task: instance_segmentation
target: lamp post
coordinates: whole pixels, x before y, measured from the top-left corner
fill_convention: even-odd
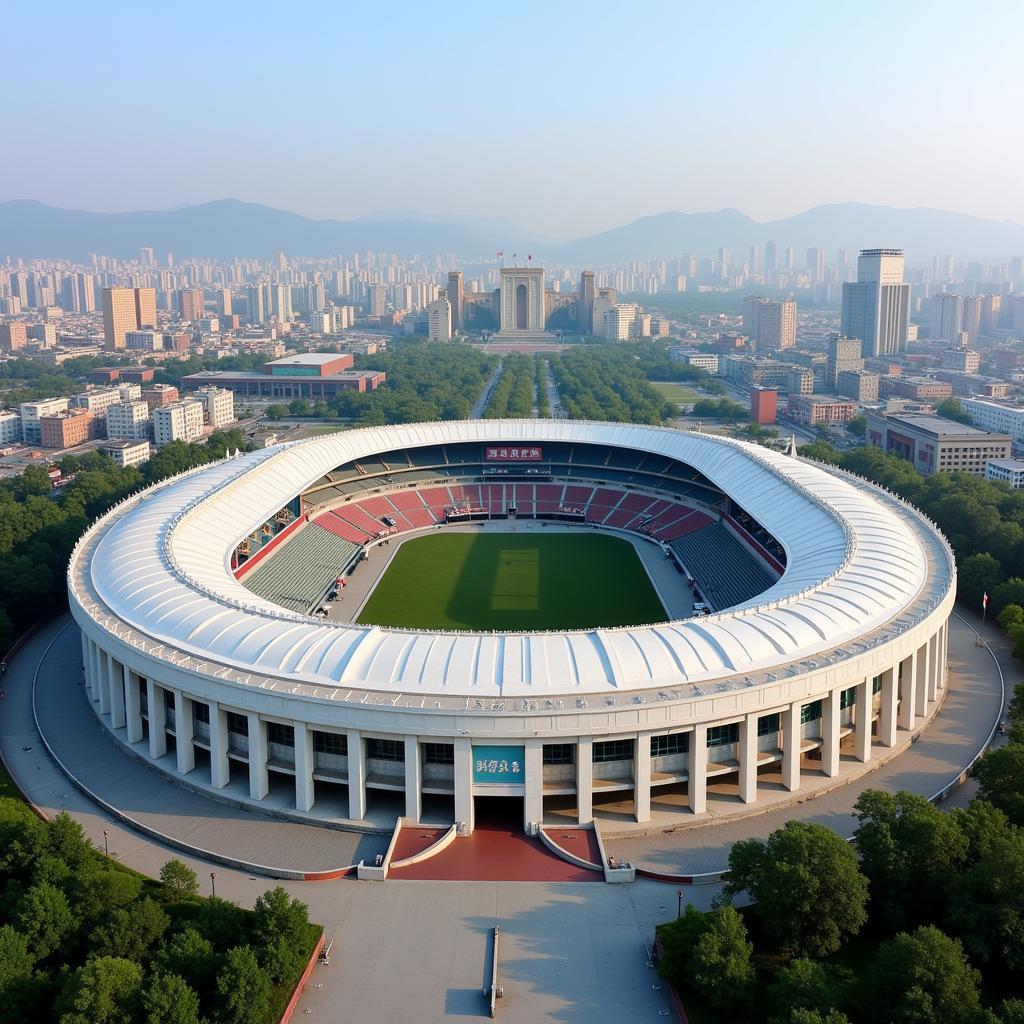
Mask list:
[[[677,910],[677,920],[681,918],[683,897],[684,897],[684,891],[680,888],[677,892],[678,907]]]
[[[211,893],[212,897],[216,897],[215,885],[216,875],[216,871],[211,871],[210,875],[211,881]]]
[[[109,851],[108,840],[109,832],[107,829],[103,829],[103,835],[105,855],[109,858]]]

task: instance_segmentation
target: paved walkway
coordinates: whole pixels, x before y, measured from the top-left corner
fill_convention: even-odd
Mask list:
[[[797,802],[758,815],[680,828],[670,832],[635,836],[616,836],[601,825],[607,854],[653,871],[684,875],[721,871],[726,867],[731,846],[737,840],[750,837],[764,838],[789,819],[822,823],[848,838],[856,827],[853,808],[860,792],[868,787],[894,791],[906,789],[932,798],[954,779],[973,758],[986,741],[1003,712],[1003,694],[994,655],[1009,664],[1000,635],[987,628],[985,638],[991,638],[994,649],[976,648],[973,628],[957,616],[950,620],[949,668],[951,685],[941,710],[904,753],[858,780],[809,800],[809,794],[793,794]],[[971,791],[951,797],[943,807],[964,801]]]
[[[469,415],[468,419],[476,419],[481,418],[486,407],[490,400],[492,392],[503,370],[503,362],[499,361],[498,365],[485,385],[480,396],[472,408]]]

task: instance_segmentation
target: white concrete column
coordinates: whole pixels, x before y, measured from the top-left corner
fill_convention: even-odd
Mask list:
[[[688,758],[688,792],[690,808],[693,814],[703,814],[707,810],[707,724],[698,724],[693,727],[690,734]]]
[[[936,681],[936,685],[937,691],[944,690],[947,684],[948,658],[948,635],[949,625],[948,620],[942,626],[938,632],[937,642],[938,646],[937,651],[937,657],[938,669]]]
[[[91,697],[94,702],[99,701],[105,701],[102,693],[104,676],[101,667],[101,653],[97,645],[90,639],[88,643],[91,674]]]
[[[93,674],[89,646],[89,641],[84,632],[80,632],[82,656],[84,685],[86,692],[91,698]]]
[[[821,735],[822,739],[821,756],[821,767],[825,777],[833,777],[839,774],[840,760],[840,718],[841,690],[832,690],[822,700]]]
[[[647,732],[640,732],[636,737],[634,743],[634,794],[635,818],[638,823],[649,822],[651,814],[651,734]]]
[[[247,712],[248,753],[248,766],[250,798],[254,800],[263,800],[269,792],[269,775],[267,767],[267,726],[257,713]]]
[[[576,749],[576,775],[578,823],[582,825],[591,823],[593,819],[593,742],[592,737],[581,737],[577,738]]]
[[[864,681],[857,685],[854,712],[854,744],[855,756],[859,762],[867,762],[871,757],[872,709],[872,690],[873,678],[869,677]]]
[[[94,645],[94,657],[95,661],[98,695],[101,715],[107,715],[111,713],[110,691],[110,668],[108,659],[105,653]]]
[[[780,715],[780,720],[782,735],[782,783],[785,789],[792,791],[800,789],[801,777],[800,765],[801,761],[801,704],[797,703],[789,706]]]
[[[524,752],[525,761],[524,768],[524,831],[532,823],[543,824],[543,740],[536,738],[530,738],[525,741]]]
[[[309,812],[313,807],[315,800],[315,789],[313,775],[315,759],[314,755],[312,730],[303,722],[293,721],[295,788],[295,799],[296,809],[303,812]]]
[[[929,669],[927,677],[927,685],[928,701],[934,703],[938,696],[940,667],[940,638],[938,632],[929,639]]]
[[[365,818],[366,810],[365,767],[366,763],[364,745],[360,730],[349,729],[347,733],[348,795],[349,801],[349,817],[353,820],[361,820]]]
[[[152,678],[146,677],[149,736],[148,740],[150,757],[155,760],[163,757],[167,752],[166,721],[166,707],[164,701],[164,690],[156,684]]]
[[[916,726],[916,700],[915,695],[916,687],[917,654],[916,650],[899,664],[899,692],[898,727],[910,731]]]
[[[418,824],[422,814],[422,762],[418,736],[406,736],[404,749],[405,765],[405,817]]]
[[[746,716],[739,724],[738,760],[739,764],[738,775],[739,795],[742,802],[749,803],[756,802],[757,798],[758,736],[758,715],[752,714]]]
[[[211,785],[215,788],[224,788],[230,780],[230,771],[228,757],[228,742],[227,713],[216,701],[209,701],[210,759],[210,777]]]
[[[885,670],[881,674],[881,699],[878,722],[877,737],[880,744],[891,748],[896,742],[897,722],[896,718],[897,704],[897,688],[896,675],[899,668],[898,664]]]
[[[473,764],[472,745],[469,737],[460,736],[454,739],[454,786],[455,790],[454,813],[456,823],[464,823],[471,834],[474,827]]]
[[[177,770],[180,774],[187,774],[195,769],[194,725],[192,701],[177,689],[173,691],[175,715],[175,739]]]
[[[107,653],[108,673],[108,678],[110,694],[110,704],[111,724],[114,729],[125,727],[126,723],[126,714],[124,676],[123,666],[111,654]]]
[[[143,739],[143,725],[141,713],[141,693],[140,689],[141,677],[125,665],[124,669],[125,679],[125,705],[127,740],[133,744]]]
[[[931,642],[927,641],[917,652],[917,668],[915,686],[915,711],[918,718],[926,717],[929,698],[929,681],[931,662]]]

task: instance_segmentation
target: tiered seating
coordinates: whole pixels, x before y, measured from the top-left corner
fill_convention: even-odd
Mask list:
[[[311,523],[301,528],[276,551],[242,578],[245,587],[259,596],[297,612],[307,613],[323,595],[331,584],[348,566],[358,552],[358,544],[343,538],[315,523]]]
[[[721,523],[712,523],[672,540],[670,546],[697,582],[707,601],[716,611],[746,602],[769,587],[777,579],[770,569],[746,547]]]
[[[631,524],[641,516],[649,506],[655,503],[655,499],[645,495],[635,494],[626,494],[614,511],[610,513],[605,521],[605,525],[624,529],[631,528]]]
[[[390,500],[402,517],[408,521],[413,528],[421,528],[433,525],[436,521],[443,521],[443,512],[439,520],[426,505],[420,492],[414,491],[406,491],[390,495]]]
[[[514,487],[515,503],[518,516],[533,516],[535,512],[534,485],[530,484],[516,484]]]
[[[602,524],[626,494],[622,491],[605,488],[598,488],[587,506],[586,521]]]
[[[560,484],[555,485],[549,484],[537,484],[536,489],[536,513],[542,515],[555,513],[559,506],[563,504],[563,494],[565,487]]]

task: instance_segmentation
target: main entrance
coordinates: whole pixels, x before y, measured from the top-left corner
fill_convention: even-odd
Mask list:
[[[474,795],[474,829],[479,830],[505,831],[522,833],[525,829],[525,798],[521,796],[504,796]]]

